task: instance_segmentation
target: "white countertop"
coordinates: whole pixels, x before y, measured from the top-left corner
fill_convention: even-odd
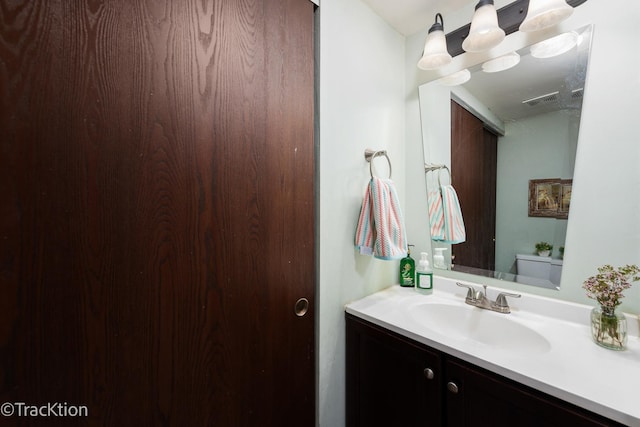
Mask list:
[[[471,363],[626,425],[640,427],[640,340],[638,332],[639,319],[635,316],[627,316],[629,331],[627,349],[623,351],[608,350],[597,345],[591,339],[589,324],[590,306],[522,293],[522,298],[508,300],[513,312],[499,316],[510,316],[509,320],[522,323],[541,334],[550,344],[547,350],[533,354],[509,351],[472,340],[453,337],[437,332],[437,327],[426,328],[416,322],[408,313],[411,306],[424,302],[464,305],[465,289],[455,285],[455,280],[434,276],[434,292],[430,295],[421,294],[413,289],[395,286],[346,305],[346,312]],[[488,295],[493,301],[500,290],[489,287]]]

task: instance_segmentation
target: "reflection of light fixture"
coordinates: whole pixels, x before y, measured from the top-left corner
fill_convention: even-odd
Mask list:
[[[506,70],[515,66],[520,62],[520,56],[517,52],[513,52],[503,56],[490,60],[482,64],[482,68],[484,72],[492,73]]]
[[[437,69],[449,64],[452,60],[451,55],[447,52],[446,40],[443,28],[443,19],[441,14],[437,13],[435,17],[435,22],[429,30],[425,43],[423,55],[419,61],[418,66],[420,69],[427,70]],[[440,22],[437,21],[439,17]]]
[[[468,69],[465,69],[439,79],[438,82],[443,85],[448,86],[454,86],[462,84],[466,82],[470,79],[470,73]]]
[[[505,33],[498,25],[497,13],[494,4],[493,0],[480,0],[476,6],[474,15],[470,27],[469,35],[465,38],[462,44],[462,48],[468,52],[479,52],[487,50],[497,46],[505,37]]]
[[[581,37],[576,32],[572,31],[570,32],[564,33],[533,45],[530,47],[531,55],[536,58],[549,58],[560,55],[567,52],[580,43]]]
[[[555,25],[569,17],[573,12],[573,8],[567,4],[565,0],[530,0],[526,17],[518,29],[524,32],[537,31]]]

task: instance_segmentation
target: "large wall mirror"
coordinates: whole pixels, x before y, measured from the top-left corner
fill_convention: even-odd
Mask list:
[[[589,25],[535,45],[523,47],[515,52],[520,59],[516,66],[499,72],[489,69],[492,64],[481,64],[469,69],[469,81],[454,85],[442,79],[422,85],[419,90],[425,165],[433,166],[446,165],[451,173],[451,183],[458,193],[467,236],[465,243],[454,244],[432,241],[432,252],[440,247],[445,256],[445,269],[457,273],[478,275],[553,289],[560,288],[564,249],[571,250],[565,240],[567,224],[571,219],[570,199],[580,120],[591,38],[593,27]],[[428,193],[432,194],[449,175],[434,171],[425,173]],[[539,256],[535,245],[545,241],[554,247],[549,255]],[[564,41],[574,42],[562,47],[552,44]],[[553,48],[563,53],[551,56]]]

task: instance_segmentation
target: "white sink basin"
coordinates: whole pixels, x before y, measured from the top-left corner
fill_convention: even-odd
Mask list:
[[[467,305],[458,305],[439,303],[422,303],[410,307],[408,312],[415,322],[423,327],[450,338],[475,341],[487,345],[518,353],[543,353],[550,350],[550,343],[546,338],[531,328],[510,318],[511,314],[501,314]]]

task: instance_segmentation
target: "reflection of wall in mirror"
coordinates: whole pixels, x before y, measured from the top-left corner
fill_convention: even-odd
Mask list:
[[[519,253],[530,253],[534,244],[539,241],[548,241],[557,248],[565,244],[567,220],[555,220],[561,207],[561,177],[571,177],[575,163],[576,147],[576,135],[572,130],[578,120],[570,114],[562,112],[553,112],[507,123],[505,136],[501,137],[498,144],[498,184],[496,198],[496,271],[515,272],[515,255]],[[545,190],[542,196],[539,190],[532,206],[540,213],[539,217],[532,217],[527,214],[527,193],[530,179],[545,179],[552,179],[556,182],[543,182],[537,187]]]

